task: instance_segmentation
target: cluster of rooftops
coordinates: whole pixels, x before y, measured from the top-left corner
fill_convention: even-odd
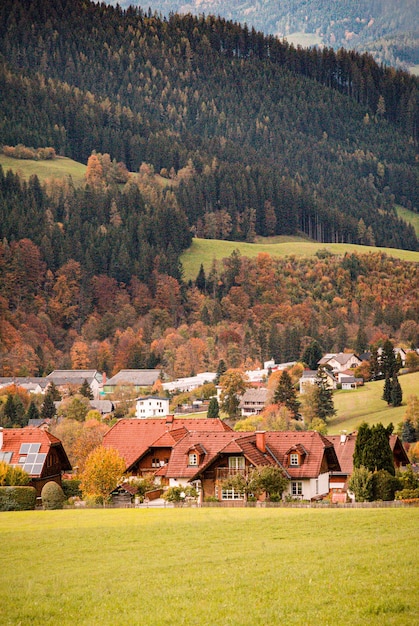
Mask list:
[[[221,419],[184,419],[170,415],[162,419],[121,419],[104,436],[103,447],[116,449],[125,461],[125,476],[153,477],[162,487],[195,485],[202,499],[213,496],[219,499],[240,499],[240,494],[223,488],[223,479],[237,472],[248,472],[251,468],[265,466],[279,467],[289,482],[288,495],[313,500],[346,493],[348,478],[353,470],[352,457],[357,434],[326,437],[314,431],[273,431],[235,432]],[[0,460],[23,467],[31,475],[32,483],[40,494],[43,485],[51,479],[59,483],[63,474],[71,471],[71,466],[61,442],[49,432],[38,428],[28,427],[20,429],[0,429]],[[409,461],[400,440],[393,435],[390,441],[396,466],[406,466]]]

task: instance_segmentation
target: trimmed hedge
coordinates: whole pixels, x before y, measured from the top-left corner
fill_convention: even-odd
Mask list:
[[[3,487],[0,487],[0,511],[8,511],[31,510],[35,509],[36,499],[36,491],[34,487],[20,486],[7,486]]]
[[[77,479],[62,479],[62,488],[66,499],[69,499],[71,497],[81,497],[82,495],[80,487],[81,480]]]
[[[45,510],[51,510],[62,509],[65,496],[62,489],[60,485],[53,481],[48,481],[43,487],[41,493],[42,503]]]

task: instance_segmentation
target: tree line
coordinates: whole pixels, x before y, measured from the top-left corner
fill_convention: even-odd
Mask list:
[[[81,2],[38,0],[31,2],[6,0],[0,8],[0,98],[3,114],[0,123],[0,143],[5,145],[52,146],[57,152],[85,163],[95,150],[125,164],[130,171],[138,171],[142,163],[149,163],[155,171],[178,172],[191,164],[191,177],[174,186],[173,193],[191,228],[210,232],[217,228],[225,238],[251,239],[254,234],[293,234],[299,230],[320,241],[359,242],[416,249],[418,245],[414,230],[395,216],[394,201],[418,211],[419,187],[415,164],[419,115],[418,80],[406,73],[378,66],[370,56],[345,51],[296,49],[280,40],[218,18],[171,15],[167,20],[131,7],[127,10]],[[366,240],[359,234],[360,219],[372,233]]]

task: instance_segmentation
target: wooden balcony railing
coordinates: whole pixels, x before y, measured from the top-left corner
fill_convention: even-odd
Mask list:
[[[247,471],[245,468],[238,469],[228,468],[217,468],[216,473],[216,479],[221,481],[235,476],[239,474],[242,475],[246,475]]]

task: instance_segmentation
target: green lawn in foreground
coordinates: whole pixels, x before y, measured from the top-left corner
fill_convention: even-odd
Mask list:
[[[382,248],[370,247],[352,244],[343,244],[321,243],[307,240],[300,237],[291,237],[280,236],[273,238],[258,238],[257,243],[235,242],[229,241],[194,238],[191,247],[181,255],[181,261],[184,271],[185,280],[196,279],[201,263],[208,274],[214,259],[218,261],[231,255],[233,251],[238,249],[243,256],[254,257],[263,252],[276,256],[283,257],[291,255],[302,256],[314,256],[317,251],[326,249],[334,254],[343,255],[347,252],[356,252],[366,254],[373,252],[382,251],[389,255],[408,261],[419,262],[419,252],[408,251],[390,248]]]
[[[17,172],[27,181],[31,175],[36,174],[42,183],[49,178],[65,178],[70,176],[76,186],[80,185],[85,182],[84,176],[87,166],[68,158],[64,157],[58,157],[53,160],[38,161],[32,160],[15,159],[0,155],[0,164],[5,172],[10,169],[15,172]]]
[[[387,426],[391,421],[395,427],[401,422],[406,411],[407,398],[412,395],[419,395],[419,372],[398,376],[403,392],[403,405],[399,407],[390,407],[381,399],[383,391],[384,381],[373,381],[353,391],[338,391],[333,394],[334,404],[337,414],[328,424],[328,434],[339,434],[341,430],[354,431],[362,421],[372,424],[380,422]]]
[[[179,624],[268,626],[280,624],[329,625],[410,625],[418,622],[419,600],[417,580],[418,546],[418,509],[228,509],[141,509],[44,511],[0,514],[0,623],[6,625],[55,624],[76,626],[115,625],[174,626]]]

